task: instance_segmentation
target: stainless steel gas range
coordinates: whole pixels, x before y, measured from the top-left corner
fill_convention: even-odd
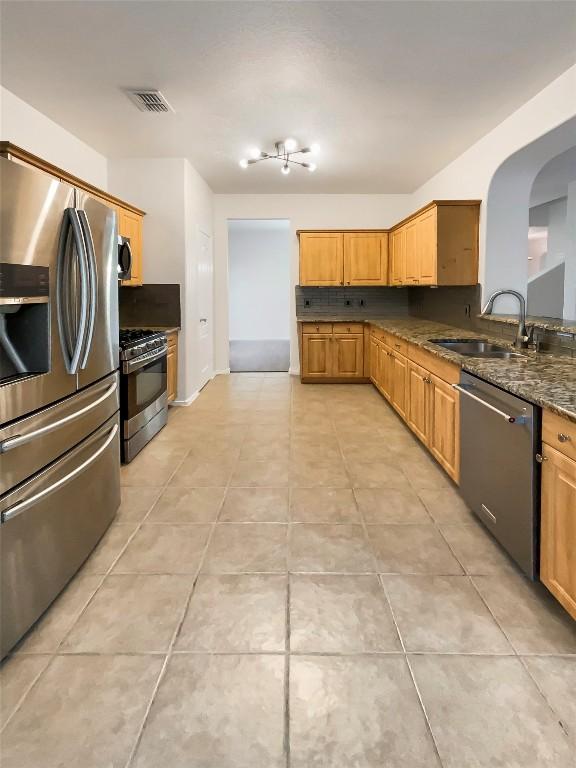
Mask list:
[[[122,461],[128,464],[163,427],[167,421],[168,406],[167,393],[167,339],[165,333],[142,329],[122,329],[120,333],[120,402]]]

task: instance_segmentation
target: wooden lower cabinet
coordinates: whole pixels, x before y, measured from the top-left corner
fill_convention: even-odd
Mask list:
[[[429,413],[430,409],[429,404],[429,375],[427,371],[411,361],[408,362],[407,385],[408,394],[407,401],[407,424],[424,444],[428,446],[429,440],[430,424]]]
[[[393,406],[404,420],[406,419],[406,405],[407,401],[406,392],[407,388],[406,386],[408,367],[408,360],[402,355],[392,352],[389,359],[390,361],[392,388],[392,397],[391,401]]]
[[[167,356],[167,394],[169,403],[175,400],[177,396],[178,366],[178,331],[167,333],[167,341],[168,345]]]
[[[460,425],[459,394],[453,387],[437,377],[432,375],[429,387],[429,394],[430,426],[428,436],[428,448],[452,479],[458,482],[459,478],[459,439]]]
[[[364,378],[364,334],[342,334],[334,333],[331,340],[332,346],[332,376],[336,378]]]
[[[302,376],[306,378],[326,378],[331,376],[332,368],[332,334],[303,334],[302,339]]]
[[[540,576],[541,580],[572,617],[576,619],[576,461],[569,458],[547,444],[543,443],[541,514],[541,555]]]

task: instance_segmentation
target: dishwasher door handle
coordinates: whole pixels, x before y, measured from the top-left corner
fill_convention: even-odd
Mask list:
[[[525,423],[525,417],[514,417],[498,409],[472,393],[466,389],[457,384],[453,384],[452,387],[456,390],[468,396],[494,412],[510,423]]]

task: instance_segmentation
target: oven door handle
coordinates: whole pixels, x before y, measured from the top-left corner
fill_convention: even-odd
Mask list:
[[[463,393],[497,414],[510,423],[525,423],[526,419],[522,416],[518,417],[512,416],[498,409],[481,398],[475,395],[467,389],[456,384],[453,384],[452,387],[459,392]]]
[[[122,369],[122,373],[127,374],[133,373],[167,354],[167,345],[165,345],[160,348],[133,359],[134,360],[123,361]]]

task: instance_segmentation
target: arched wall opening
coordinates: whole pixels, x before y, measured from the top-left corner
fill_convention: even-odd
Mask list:
[[[499,166],[490,183],[486,203],[486,242],[483,287],[483,301],[496,289],[513,288],[526,296],[528,287],[528,238],[530,202],[534,182],[540,171],[555,157],[576,146],[576,117],[565,122],[514,153]],[[568,299],[564,301],[564,318],[573,319],[576,315],[576,290],[570,290],[570,285],[576,285],[576,231],[575,209],[567,213],[570,224],[572,252],[567,260],[565,277]],[[499,301],[496,311],[506,313],[517,312],[517,303],[503,296]],[[562,316],[562,310],[560,306],[558,316]],[[576,200],[571,204],[576,207]]]

